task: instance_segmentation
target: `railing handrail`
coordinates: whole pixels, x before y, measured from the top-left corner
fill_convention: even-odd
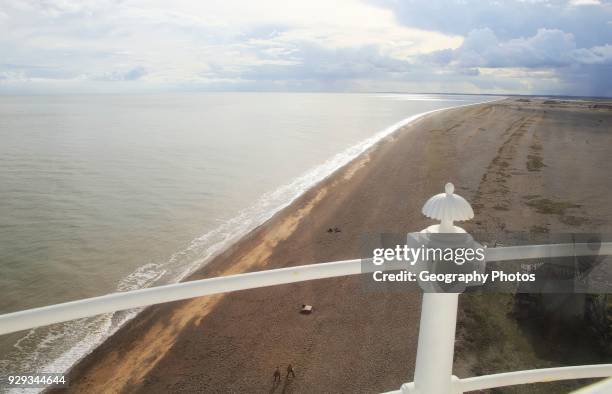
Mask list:
[[[459,379],[457,384],[461,392],[466,392],[506,386],[564,380],[596,378],[600,378],[612,376],[612,364],[596,364],[594,365],[585,365],[561,367],[525,370]]]
[[[461,379],[453,376],[452,385],[453,391],[461,393],[501,387],[537,383],[542,383],[563,380],[584,379],[603,378],[612,376],[612,364],[596,364],[592,365],[587,365],[547,368],[515,371],[511,372],[486,375]],[[401,389],[383,393],[386,394],[405,394]],[[411,388],[412,382],[405,385]]]
[[[313,280],[352,275],[361,273],[361,259],[339,261],[283,268],[210,278],[110,294],[0,315],[0,335],[47,325],[101,314],[148,306],[157,304],[222,293]]]
[[[168,302],[227,292],[320,279],[360,274],[362,259],[352,259],[339,261],[298,266],[211,278],[116,293],[0,315],[0,335],[81,318]],[[597,252],[585,246],[588,244],[565,244],[533,245],[486,248],[486,262],[600,254],[598,255],[612,255],[612,242],[602,242]],[[392,264],[381,266],[381,270],[398,268]]]
[[[348,260],[291,267],[211,278],[112,294],[0,315],[0,335],[52,324],[96,315],[220,293],[313,280],[361,274],[363,259]],[[462,379],[452,376],[452,391],[458,393],[507,386],[558,380],[595,378],[612,376],[612,364],[602,364],[517,371]],[[588,244],[566,244],[532,245],[492,248],[486,249],[486,262],[588,255],[612,255],[612,242],[602,242],[597,249],[588,248]],[[407,383],[398,391],[388,392],[393,394],[420,392],[412,383]],[[380,266],[381,270],[399,269],[397,265],[391,264],[387,266]]]
[[[612,242],[602,242],[597,244],[598,248],[596,249],[589,247],[596,244],[590,243],[572,243],[556,244],[528,245],[501,247],[487,248],[485,254],[485,260],[488,262],[499,261],[516,260],[563,257],[576,256],[612,255]]]

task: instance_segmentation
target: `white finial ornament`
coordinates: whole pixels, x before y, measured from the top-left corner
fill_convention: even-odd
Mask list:
[[[474,215],[473,209],[467,201],[462,197],[454,193],[454,185],[448,182],[445,186],[445,193],[438,194],[430,198],[425,204],[421,213],[430,218],[440,220],[440,224],[437,230],[442,233],[449,233],[458,232],[458,230],[462,230],[453,224],[454,221],[462,221],[471,219]]]

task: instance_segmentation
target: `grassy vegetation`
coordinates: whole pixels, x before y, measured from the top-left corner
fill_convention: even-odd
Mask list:
[[[559,201],[555,201],[545,198],[533,198],[531,199],[527,199],[526,205],[527,205],[535,209],[538,213],[545,214],[550,214],[565,215],[565,210],[572,208],[579,208],[581,205],[565,202]]]
[[[528,171],[538,171],[543,167],[545,167],[545,164],[543,162],[541,157],[536,155],[528,155],[526,165]]]
[[[567,202],[555,201],[546,198],[542,198],[538,195],[528,195],[523,197],[526,205],[535,209],[537,213],[546,214],[553,214],[558,215],[559,221],[565,224],[573,226],[579,226],[589,222],[587,218],[579,216],[566,214],[566,210],[574,208],[579,208],[580,205]],[[547,229],[539,226],[532,226],[530,230],[531,234],[544,233],[548,232]]]
[[[585,363],[593,363],[601,357],[598,353],[596,343],[590,338],[584,335],[585,329],[582,322],[577,322],[575,327],[561,325],[560,332],[550,333],[550,327],[559,327],[559,323],[547,321],[543,318],[520,321],[513,316],[514,304],[514,296],[510,294],[488,294],[477,292],[461,295],[460,300],[460,312],[458,325],[455,364],[464,368],[465,364],[469,365],[470,372],[475,375],[481,375],[527,369],[552,367]],[[556,382],[494,389],[486,392],[493,393],[533,393],[537,394],[550,393],[565,393],[583,386],[588,382],[584,381]]]
[[[560,221],[566,224],[574,226],[579,226],[583,224],[588,222],[588,219],[583,217],[576,216],[570,215],[566,215],[568,216],[561,216]]]

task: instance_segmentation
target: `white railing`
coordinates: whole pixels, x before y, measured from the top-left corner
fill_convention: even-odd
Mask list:
[[[0,315],[0,335],[91,316],[214,294],[321,279],[361,274],[363,260],[355,259],[270,270],[192,281],[107,295],[60,304]],[[569,379],[599,378],[612,376],[612,364],[589,365],[519,371],[461,379],[452,375],[456,322],[458,303],[458,294],[446,294],[424,293],[423,298],[414,382],[404,384],[400,390],[390,393],[453,394],[504,386]],[[517,246],[486,249],[486,262],[572,256],[601,255],[612,255],[612,242],[602,242],[595,251],[583,243]],[[449,203],[455,207],[459,206],[462,220],[469,216],[471,209],[461,197],[453,194],[453,188],[447,186],[446,195],[441,194],[428,201],[430,210],[423,210],[429,216],[441,220],[441,225],[431,226],[425,232],[434,233],[443,228],[445,232],[463,232],[461,228],[453,225],[452,209],[434,206]],[[399,269],[395,264],[380,266],[381,271]],[[438,217],[436,212],[443,212],[444,217]]]
[[[362,259],[340,261],[292,267],[206,279],[112,294],[60,304],[0,315],[0,335],[47,325],[107,313],[214,294],[328,278],[361,274]],[[449,393],[459,393],[496,387],[557,380],[607,377],[612,375],[612,364],[604,364],[521,371],[461,379],[449,376]],[[486,262],[569,256],[594,255],[594,251],[585,244],[554,244],[513,247],[487,248],[486,253]],[[425,294],[422,309],[421,331],[436,333],[439,329],[448,333],[452,327],[451,335],[447,335],[449,346],[440,346],[443,335],[432,335],[438,346],[445,353],[453,354],[456,305],[452,305],[455,313],[441,313],[445,297],[456,297],[456,294]],[[431,360],[417,360],[417,371],[421,368],[424,381],[430,374],[437,382],[444,381],[440,376],[440,360],[431,350],[423,352]],[[414,383],[408,383],[399,390],[391,393],[435,393],[428,387],[418,392]],[[596,255],[612,255],[612,242],[601,243]],[[421,332],[419,336],[419,349],[427,349],[425,344],[421,345],[422,339],[428,337]],[[380,269],[397,269],[390,264]],[[432,364],[436,365],[435,369],[424,368]],[[416,371],[414,380],[418,382]]]
[[[465,392],[488,389],[498,387],[563,380],[597,378],[603,378],[612,376],[612,365],[607,364],[601,365],[587,365],[519,371],[468,378],[458,380],[457,387],[460,392]]]
[[[149,306],[157,304],[222,293],[328,278],[361,274],[361,259],[339,261],[299,266],[240,274],[178,283],[169,285],[116,293],[59,304],[0,315],[0,335],[101,314]],[[588,248],[587,244],[562,244],[536,245],[490,248],[486,248],[486,261],[490,262],[571,256],[602,255],[612,255],[612,242],[602,242],[597,251]],[[398,268],[392,264],[381,266],[381,270],[393,270]]]
[[[600,378],[604,378],[612,376],[612,364],[600,364],[598,365],[587,365],[540,369],[516,371],[507,373],[502,373],[462,379],[452,376],[451,381],[452,393],[461,393],[502,387],[526,384],[551,382],[552,381]],[[388,392],[384,394],[402,394],[415,392],[414,383],[407,383],[399,390]]]
[[[54,305],[0,315],[0,335],[47,325],[101,314],[142,307],[163,303],[216,294],[305,281],[357,274],[361,272],[360,259],[350,260],[277,269],[205,279],[111,294]]]

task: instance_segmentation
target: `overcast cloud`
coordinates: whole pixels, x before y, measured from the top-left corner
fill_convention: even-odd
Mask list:
[[[174,0],[131,1],[113,0],[3,0],[0,4],[0,93],[30,93],[213,90],[381,91],[562,94],[612,96],[612,6],[611,2],[592,0],[554,1],[539,0],[505,1],[386,1],[323,0],[295,1],[278,0],[261,2],[229,0],[221,2]]]

